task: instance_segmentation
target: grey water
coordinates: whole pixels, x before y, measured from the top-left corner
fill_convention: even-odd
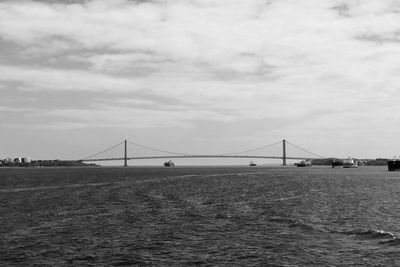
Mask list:
[[[148,167],[122,168],[105,167],[85,168],[0,168],[0,265],[5,266],[354,266],[400,266],[400,172],[388,172],[385,167],[362,167],[350,169],[323,167],[300,168],[292,167],[245,167],[193,167],[153,168]]]

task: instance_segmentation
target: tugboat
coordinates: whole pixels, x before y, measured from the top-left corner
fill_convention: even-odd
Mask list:
[[[169,162],[164,162],[164,166],[167,167],[171,167],[175,166],[174,162],[171,160],[167,161]]]
[[[400,159],[396,159],[396,158],[392,160],[388,160],[388,171],[400,171]]]
[[[249,166],[257,166],[257,164],[255,162],[251,161],[250,160]]]
[[[300,162],[295,164],[297,167],[311,167],[312,165],[310,160],[304,160]]]

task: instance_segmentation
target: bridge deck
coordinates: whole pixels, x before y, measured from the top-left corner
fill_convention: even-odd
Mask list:
[[[283,157],[277,156],[248,156],[226,155],[173,155],[171,156],[159,156],[137,157],[127,157],[126,160],[134,160],[155,159],[159,159],[180,158],[247,158],[251,158],[258,159],[256,158],[265,159],[283,159]],[[110,158],[88,159],[82,159],[81,161],[87,162],[102,161],[117,161],[121,160],[122,161],[126,159],[124,157],[120,157],[118,158]],[[286,159],[293,160],[299,160],[312,159],[314,158],[298,157],[285,157]]]

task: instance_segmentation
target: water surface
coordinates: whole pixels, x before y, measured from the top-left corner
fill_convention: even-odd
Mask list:
[[[172,266],[198,265],[203,266],[332,266],[355,265],[361,266],[399,265],[400,237],[399,215],[400,199],[400,172],[389,172],[383,167],[362,167],[354,169],[319,167],[304,168],[286,167],[186,167],[164,168],[135,167],[119,168],[104,167],[100,168],[52,168],[0,169],[0,264],[11,266],[48,265],[121,266],[125,265]]]

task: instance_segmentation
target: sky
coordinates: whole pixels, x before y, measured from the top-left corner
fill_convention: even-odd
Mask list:
[[[347,0],[307,0],[303,1],[285,0],[151,0],[91,0],[45,1],[1,0],[0,8],[0,158],[12,156],[29,156],[35,159],[80,159],[125,140],[163,150],[193,154],[210,154],[235,152],[274,143],[283,139],[325,157],[389,158],[400,154],[400,60],[400,0]]]

